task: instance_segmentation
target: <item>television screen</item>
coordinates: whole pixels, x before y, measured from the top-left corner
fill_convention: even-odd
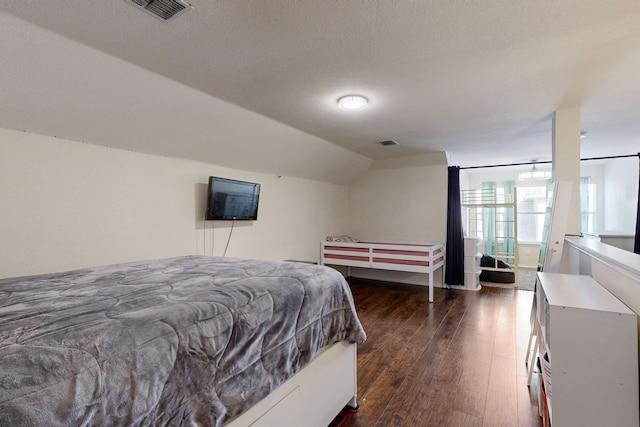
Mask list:
[[[207,209],[205,219],[208,220],[257,220],[257,216],[260,188],[260,184],[216,177],[211,176],[209,179]]]

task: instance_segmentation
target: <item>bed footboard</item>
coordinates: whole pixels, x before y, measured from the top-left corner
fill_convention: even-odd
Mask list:
[[[313,361],[257,404],[229,423],[224,427],[259,427],[300,425],[300,420],[305,420],[305,426],[314,427],[326,427],[346,405],[357,408],[356,351],[356,343],[339,342],[325,349],[315,357]]]

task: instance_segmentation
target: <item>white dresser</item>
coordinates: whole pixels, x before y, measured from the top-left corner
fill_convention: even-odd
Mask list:
[[[538,273],[535,303],[535,327],[538,337],[538,352],[541,364],[546,396],[546,411],[552,427],[624,426],[635,427],[639,426],[638,355],[637,315],[589,276],[549,273]]]
[[[479,278],[481,273],[480,262],[482,254],[478,252],[479,239],[474,237],[464,237],[464,290],[479,290],[480,288]]]

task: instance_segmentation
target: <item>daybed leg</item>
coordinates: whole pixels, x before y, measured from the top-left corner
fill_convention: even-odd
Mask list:
[[[431,273],[428,273],[429,277],[429,302],[432,303],[434,302],[434,298],[433,279],[433,272],[429,272]]]
[[[357,397],[355,395],[348,403],[346,406],[346,409],[351,412],[357,412],[359,409],[359,405],[357,401]]]

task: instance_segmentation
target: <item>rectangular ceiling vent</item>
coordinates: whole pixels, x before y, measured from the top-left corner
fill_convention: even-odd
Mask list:
[[[194,8],[183,0],[124,0],[157,18],[165,22],[171,21]]]
[[[385,140],[377,142],[381,145],[386,146],[391,146],[400,145],[395,140],[391,140]]]

